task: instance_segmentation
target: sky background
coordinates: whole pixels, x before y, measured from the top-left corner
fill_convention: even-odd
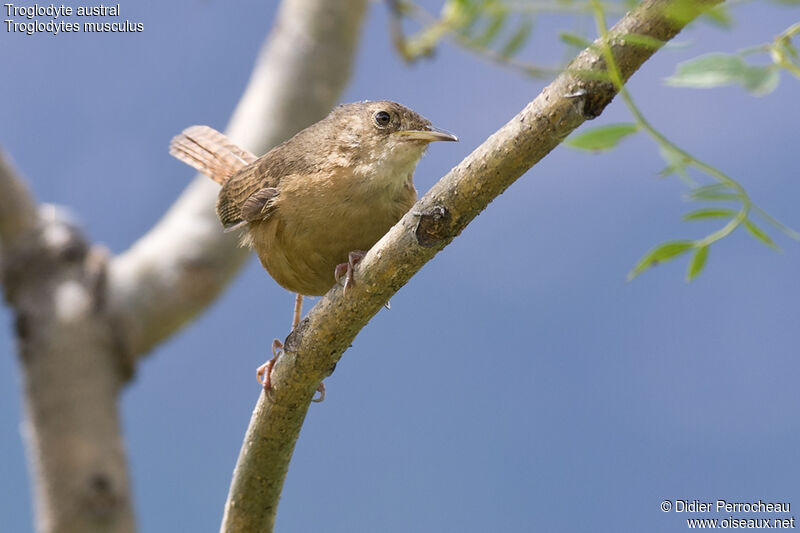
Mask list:
[[[436,531],[481,532],[684,531],[686,514],[660,511],[662,499],[791,502],[793,511],[800,503],[800,360],[799,356],[800,244],[775,234],[783,253],[775,253],[741,231],[712,247],[706,271],[691,285],[684,281],[687,260],[665,264],[628,283],[626,273],[645,251],[663,240],[701,237],[716,228],[713,224],[680,222],[685,186],[676,178],[658,179],[663,164],[652,141],[638,135],[608,155],[583,154],[560,146],[493,203],[447,248],[421,270],[363,330],[327,381],[328,399],[310,409],[293,458],[277,518],[277,531]],[[194,175],[190,168],[167,155],[168,140],[186,126],[199,123],[223,129],[247,81],[252,64],[276,13],[274,2],[122,1],[122,18],[145,24],[141,34],[19,35],[0,31],[0,142],[41,201],[68,206],[93,240],[121,253],[153,225]],[[216,531],[243,434],[260,391],[253,372],[266,358],[273,337],[285,337],[293,301],[252,259],[223,295],[200,318],[152,352],[120,399],[139,527],[142,532]],[[756,99],[737,87],[706,91],[665,87],[676,63],[710,51],[731,51],[766,42],[800,18],[800,10],[769,3],[736,5],[731,32],[701,22],[677,38],[684,45],[659,52],[632,80],[629,87],[646,116],[672,140],[741,181],[757,203],[792,227],[800,229],[797,139],[799,81],[784,75],[775,93]],[[434,144],[414,175],[421,193],[536,96],[544,84],[488,63],[445,43],[433,59],[407,67],[391,49],[385,4],[371,4],[354,73],[342,101],[393,98],[460,136],[461,143]],[[3,532],[32,532],[31,490],[21,437],[20,375],[8,309],[0,306],[0,516]],[[565,56],[557,31],[593,27],[566,17],[542,17],[520,58],[546,65]],[[618,100],[588,127],[631,119]],[[692,515],[723,520],[730,513]]]

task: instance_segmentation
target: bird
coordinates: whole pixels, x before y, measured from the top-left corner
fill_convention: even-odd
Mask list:
[[[225,232],[242,230],[241,244],[253,248],[263,267],[279,285],[296,294],[292,328],[296,328],[301,318],[303,296],[322,296],[337,283],[343,284],[344,294],[353,284],[353,268],[366,253],[418,200],[412,177],[417,164],[432,141],[458,141],[452,133],[434,127],[430,121],[407,107],[389,100],[345,103],[336,107],[323,119],[309,126],[260,157],[237,145],[217,130],[205,125],[189,126],[170,141],[169,153],[222,185],[216,203],[216,212]],[[273,358],[257,369],[257,378],[268,392],[271,388],[271,371],[284,345],[275,338],[272,348]],[[324,387],[321,383],[320,394],[324,398]]]

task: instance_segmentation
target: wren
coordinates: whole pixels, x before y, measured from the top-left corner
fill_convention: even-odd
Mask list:
[[[262,265],[281,286],[297,294],[292,329],[299,323],[303,295],[322,295],[344,277],[344,291],[353,284],[353,268],[358,261],[415,203],[417,195],[411,175],[430,142],[459,140],[453,134],[434,128],[430,121],[410,109],[391,101],[368,101],[337,106],[326,118],[306,128],[260,157],[236,145],[221,133],[207,126],[191,126],[171,140],[170,153],[222,185],[215,209],[226,231],[243,229],[242,243],[254,249]],[[269,390],[269,375],[274,359],[259,369],[259,380]],[[279,340],[272,345],[276,358],[281,346]]]

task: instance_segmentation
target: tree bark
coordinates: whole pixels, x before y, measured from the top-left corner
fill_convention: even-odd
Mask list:
[[[5,157],[0,154],[0,273],[7,302],[13,308],[24,389],[26,446],[33,477],[37,530],[44,533],[134,532],[135,523],[117,404],[119,392],[132,375],[139,357],[200,312],[222,289],[248,256],[233,236],[223,234],[213,208],[219,187],[203,176],[194,180],[161,221],[126,252],[110,260],[104,251],[89,244],[83,234],[65,212],[48,205],[40,209]],[[259,154],[324,116],[337,101],[348,79],[367,0],[284,0],[274,30],[264,46],[246,90],[227,129],[232,138]]]
[[[273,393],[261,395],[251,418],[234,474],[222,529],[223,533],[272,531],[275,511],[292,452],[311,399],[320,381],[332,373],[337,362],[358,333],[392,296],[428,261],[448,244],[496,197],[586,120],[598,117],[618,92],[607,80],[605,63],[600,52],[603,43],[598,39],[591,48],[585,50],[534,100],[439,181],[367,254],[357,266],[354,285],[345,296],[337,285],[317,302],[307,316],[285,341],[285,352],[278,360],[272,375]],[[692,2],[692,13],[687,13],[684,0],[648,0],[626,15],[609,31],[609,42],[617,65],[625,81],[655,52],[655,48],[624,41],[623,36],[631,34],[643,35],[662,42],[668,41],[704,9],[719,2]]]

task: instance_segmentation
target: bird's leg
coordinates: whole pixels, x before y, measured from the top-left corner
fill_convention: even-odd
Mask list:
[[[335,278],[337,283],[341,283],[341,279],[344,274],[345,279],[343,293],[346,294],[347,290],[353,283],[353,274],[355,265],[365,256],[367,252],[357,250],[349,252],[348,257],[348,262],[337,265],[335,272]]]
[[[269,396],[271,393],[271,373],[278,358],[283,352],[284,344],[278,339],[273,339],[272,350],[273,357],[257,369],[257,379]],[[302,310],[303,297],[299,292],[296,296],[293,316],[292,329],[293,331],[299,323]],[[314,402],[322,402],[325,397],[325,386],[321,381],[317,389],[319,396],[311,400]]]
[[[273,339],[272,350],[273,357],[257,369],[257,379],[268,392],[271,388],[271,372],[278,358],[283,351],[283,343],[278,339]],[[292,331],[296,328],[299,323],[302,310],[303,296],[299,292],[296,296],[292,324]]]
[[[292,331],[298,326],[302,311],[303,297],[299,292],[296,296],[292,327]],[[325,387],[324,383],[320,382],[317,389],[319,396],[311,400],[314,402],[322,402],[325,397]],[[280,349],[282,349],[284,345],[280,344]],[[275,340],[273,343],[273,348],[275,345]]]
[[[283,352],[283,343],[278,339],[272,340],[272,359],[271,359],[256,369],[256,380],[263,385],[265,390],[269,391],[272,387],[272,369],[279,357]],[[292,316],[292,331],[300,322],[300,315],[303,311],[303,295],[298,292],[294,300],[294,313]]]
[[[293,317],[292,326],[292,331],[296,328],[299,323],[302,311],[303,299],[303,294],[297,293],[296,297]]]

